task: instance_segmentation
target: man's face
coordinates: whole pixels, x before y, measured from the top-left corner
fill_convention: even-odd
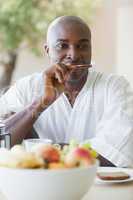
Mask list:
[[[47,47],[47,52],[49,56],[52,65],[53,64],[58,63],[62,63],[68,66],[70,65],[74,65],[75,67],[70,73],[68,73],[66,80],[66,85],[68,85],[72,87],[76,87],[78,83],[79,86],[84,76],[88,75],[88,69],[76,67],[77,64],[78,65],[86,64],[90,64],[91,60],[91,35],[88,28],[82,24],[67,24],[67,23],[56,27],[56,32],[54,29],[54,32],[50,35],[50,39],[49,44]]]
[[[91,37],[88,30],[82,25],[70,24],[63,24],[59,26],[58,26],[51,36],[51,41],[49,42],[48,51],[49,57],[52,65],[53,64],[58,63],[62,63],[67,65],[76,64],[90,64],[91,60]]]

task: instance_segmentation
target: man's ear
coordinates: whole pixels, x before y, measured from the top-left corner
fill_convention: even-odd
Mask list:
[[[47,56],[49,56],[49,48],[47,43],[44,44],[44,49]]]

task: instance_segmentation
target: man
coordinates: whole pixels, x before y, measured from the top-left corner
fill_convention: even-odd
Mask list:
[[[7,128],[12,133],[12,145],[20,142],[31,133],[32,126],[41,138],[50,138],[56,143],[68,143],[70,139],[75,139],[81,142],[85,140],[89,140],[93,148],[100,154],[99,159],[106,165],[114,165],[122,167],[133,166],[133,95],[127,82],[124,78],[113,75],[106,76],[105,74],[95,72],[91,70],[91,34],[90,30],[83,20],[74,16],[63,16],[53,21],[49,27],[47,35],[47,42],[45,46],[45,50],[50,60],[50,66],[42,74],[36,74],[26,77],[19,81],[7,91],[7,93],[0,98],[0,112],[1,114],[15,113],[5,121]]]

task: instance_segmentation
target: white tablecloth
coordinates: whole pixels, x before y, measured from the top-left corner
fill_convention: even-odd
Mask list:
[[[90,190],[86,196],[83,200],[120,200],[133,200],[133,169],[108,168],[101,168],[101,167],[97,170],[102,171],[123,171],[127,173],[131,176],[132,181],[129,182],[129,181],[122,183],[99,183],[95,182],[95,183]]]
[[[115,184],[107,185],[94,185],[88,193],[83,200],[133,200],[133,182],[128,183]]]
[[[83,199],[84,200],[133,200],[133,182],[131,183],[126,183],[111,185],[93,185],[93,187],[91,189]],[[4,196],[0,193],[0,200],[7,200]]]

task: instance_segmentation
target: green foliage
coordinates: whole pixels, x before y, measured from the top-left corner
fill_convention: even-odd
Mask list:
[[[43,40],[46,33],[47,27],[48,25],[55,17],[63,15],[76,15],[80,16],[86,20],[87,22],[91,21],[94,11],[96,7],[102,0],[78,0],[74,1],[70,0],[0,0],[0,50],[15,50],[19,47],[22,42],[26,42],[31,49],[35,50],[38,44]]]

